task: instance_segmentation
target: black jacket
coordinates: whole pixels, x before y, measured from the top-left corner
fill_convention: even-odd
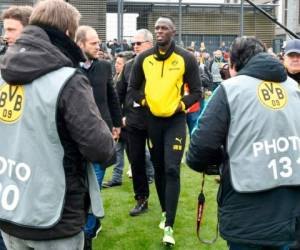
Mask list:
[[[300,72],[295,74],[290,74],[292,73],[287,72],[289,76],[293,79],[299,84],[300,84]]]
[[[199,121],[197,128],[193,134],[187,155],[187,164],[193,169],[197,171],[202,172],[212,168],[213,166],[222,164],[221,182],[218,197],[220,229],[220,233],[225,240],[249,244],[268,245],[278,246],[290,243],[295,238],[295,229],[300,220],[300,187],[282,187],[267,191],[255,193],[240,193],[235,191],[232,186],[229,169],[229,160],[230,156],[227,151],[226,145],[231,116],[225,90],[221,84],[213,95]],[[264,53],[261,53],[252,58],[238,74],[250,76],[259,79],[280,82],[285,81],[287,77],[284,68],[279,61]]]
[[[91,87],[88,80],[81,72],[77,71],[74,76],[69,79],[61,93],[58,101],[57,110],[57,127],[59,135],[64,151],[63,163],[65,172],[66,184],[66,193],[63,212],[60,221],[54,227],[47,229],[38,229],[26,228],[2,221],[0,221],[0,228],[5,232],[19,238],[31,240],[49,240],[68,237],[72,236],[80,232],[84,226],[89,205],[88,190],[86,183],[86,161],[103,163],[108,159],[112,157],[114,150],[112,137],[108,127],[101,117],[94,100]],[[45,27],[41,28],[37,26],[27,26],[14,46],[10,46],[0,62],[1,75],[6,82],[14,84],[29,84],[34,80],[50,72],[61,68],[65,66],[72,67],[76,67],[83,58],[80,50],[74,42],[63,33],[55,29]],[[33,214],[40,211],[32,211]],[[19,52],[22,47],[23,53]],[[31,198],[34,199],[34,193]]]
[[[110,128],[115,127],[121,127],[121,112],[119,100],[115,89],[113,83],[111,65],[108,61],[102,60],[94,60],[90,68],[86,69],[82,68],[82,70],[86,75],[90,81],[91,85],[92,85],[94,97],[99,110],[102,117]]]
[[[128,92],[128,87],[131,73],[134,62],[134,59],[132,59],[126,63],[123,70],[121,74],[120,80],[117,83],[117,90],[120,100],[121,104],[123,105],[124,113],[124,114],[126,118],[126,129],[135,129],[146,130],[146,118],[145,120],[146,113],[145,108],[140,106],[141,107],[134,107],[133,102],[134,102],[132,96],[130,92]]]

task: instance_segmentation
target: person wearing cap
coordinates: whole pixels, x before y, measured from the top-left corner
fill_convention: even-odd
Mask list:
[[[198,172],[211,173],[218,165],[221,178],[218,196],[218,216],[220,235],[227,241],[229,250],[289,250],[289,244],[293,244],[300,229],[300,157],[300,113],[295,111],[295,107],[300,106],[300,92],[297,83],[287,76],[284,66],[275,58],[266,52],[266,47],[261,41],[254,37],[240,37],[235,39],[231,46],[230,51],[229,69],[231,77],[221,83],[215,91],[201,115],[193,132],[186,158],[188,166]]]
[[[286,43],[284,59],[284,64],[286,68],[287,72],[287,74],[299,84],[300,84],[300,39],[293,39],[295,40],[291,40]],[[298,235],[297,238],[297,243],[289,248],[291,249],[289,250],[300,250],[300,235]]]
[[[284,64],[287,70],[287,72],[289,76],[300,84],[300,39],[293,39],[295,40],[291,40],[286,43],[284,60]]]

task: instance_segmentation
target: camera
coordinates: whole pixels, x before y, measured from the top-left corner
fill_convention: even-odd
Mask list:
[[[5,53],[7,49],[7,45],[5,44],[0,44],[0,55],[6,54]]]
[[[0,38],[0,55],[3,55],[6,51],[8,47],[8,45],[6,41],[1,37]]]

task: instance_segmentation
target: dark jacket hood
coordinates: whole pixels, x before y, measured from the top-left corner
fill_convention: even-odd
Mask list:
[[[238,72],[238,75],[245,75],[267,81],[282,82],[286,80],[287,79],[287,75],[286,71],[284,67],[280,62],[280,61],[267,53],[259,53],[250,59],[248,63]]]
[[[7,82],[13,84],[26,84],[31,82],[41,76],[65,66],[73,67],[77,67],[79,62],[83,57],[79,47],[67,36],[61,32],[53,28],[33,26],[29,25],[24,29],[22,34],[15,44],[9,47],[4,56],[1,58],[0,63],[1,77]]]

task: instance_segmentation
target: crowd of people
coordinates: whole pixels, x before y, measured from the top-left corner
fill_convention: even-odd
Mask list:
[[[110,188],[122,185],[125,151],[130,162],[134,198],[137,204],[127,213],[132,217],[139,216],[148,211],[149,186],[154,181],[161,210],[161,217],[158,226],[162,231],[162,242],[169,246],[175,246],[174,227],[180,191],[180,167],[185,149],[188,126],[190,140],[186,158],[187,166],[199,172],[216,173],[221,177],[218,197],[220,234],[225,239],[230,250],[277,250],[300,249],[300,116],[296,108],[300,101],[300,40],[295,39],[287,42],[284,55],[277,56],[267,51],[265,44],[255,37],[237,37],[229,48],[224,43],[210,56],[202,42],[196,51],[194,44],[185,49],[175,44],[176,27],[171,17],[159,17],[155,22],[154,35],[147,29],[137,30],[129,46],[126,40],[120,45],[116,40],[103,44],[95,29],[90,26],[79,26],[80,13],[74,6],[62,0],[44,0],[33,6],[12,6],[2,12],[5,46],[1,47],[0,64],[0,133],[2,140],[0,147],[1,168],[0,173],[0,226],[1,234],[0,249],[19,250],[42,249],[73,250],[92,249],[92,242],[102,228],[101,219],[105,216],[100,188]],[[107,166],[113,166],[112,180],[102,182]]]

